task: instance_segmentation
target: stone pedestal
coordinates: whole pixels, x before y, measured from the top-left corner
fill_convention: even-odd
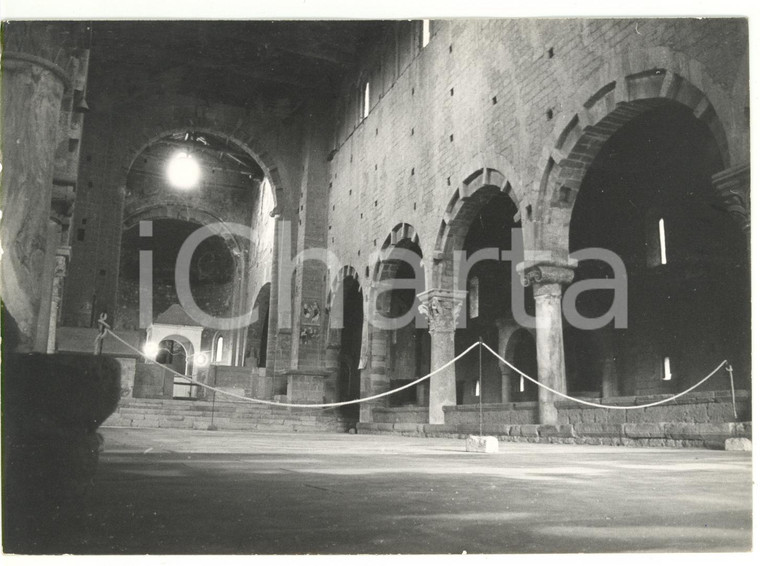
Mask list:
[[[421,303],[420,310],[428,319],[431,337],[431,372],[450,362],[456,355],[455,348],[455,332],[460,311],[466,296],[466,291],[455,291],[440,289],[432,289],[418,295]],[[444,370],[432,376],[429,381],[429,424],[444,424],[443,406],[456,405],[456,384],[455,365],[453,364]]]
[[[540,382],[562,393],[567,391],[563,335],[562,300],[562,287],[572,282],[575,265],[540,264],[519,264],[518,269],[522,275],[524,285],[532,285],[536,308],[536,341],[538,378]],[[557,424],[557,410],[554,403],[559,397],[540,386],[538,390],[539,412],[539,424]]]
[[[474,436],[472,435],[467,437],[466,442],[466,452],[485,453],[498,453],[499,447],[498,439],[493,436]]]
[[[325,380],[328,374],[323,371],[293,370],[284,373],[287,375],[287,398],[289,403],[322,403],[326,402],[325,395]]]

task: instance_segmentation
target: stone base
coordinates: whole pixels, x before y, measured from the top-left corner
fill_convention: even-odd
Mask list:
[[[737,437],[735,438],[730,438],[726,439],[725,444],[725,451],[743,451],[752,452],[752,443],[750,439]]]
[[[499,447],[498,438],[491,436],[479,436],[469,435],[466,440],[466,452],[489,453],[498,453]]]

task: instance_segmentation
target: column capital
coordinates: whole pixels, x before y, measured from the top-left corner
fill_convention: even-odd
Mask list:
[[[524,286],[534,285],[534,290],[540,286],[549,285],[567,285],[571,283],[574,277],[574,272],[577,266],[577,260],[568,259],[567,262],[560,263],[550,262],[539,262],[535,263],[521,262],[516,267]]]
[[[742,164],[731,167],[712,176],[712,181],[725,209],[739,222],[743,231],[748,233],[750,229],[750,164]]]
[[[459,290],[431,289],[425,291],[417,296],[420,301],[419,310],[428,320],[431,332],[455,332],[461,308],[467,295],[466,291]]]

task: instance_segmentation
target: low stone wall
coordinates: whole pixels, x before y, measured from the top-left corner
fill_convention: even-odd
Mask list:
[[[372,419],[374,423],[412,423],[423,424],[428,423],[428,416],[429,412],[427,407],[419,406],[409,406],[405,407],[383,408],[381,407],[372,409]]]
[[[171,398],[173,394],[173,386],[174,376],[162,367],[151,363],[136,363],[135,368],[134,386],[133,388],[132,397],[148,399]]]
[[[719,423],[751,421],[751,400],[750,391],[736,391],[737,417],[734,417],[731,391],[711,391],[692,393],[662,405],[640,409],[617,410],[591,407],[573,401],[561,400],[555,402],[558,412],[558,425],[595,424],[656,423],[668,422],[679,423]],[[536,402],[522,402],[502,404],[482,404],[483,424],[537,424],[538,418]],[[476,404],[444,407],[445,423],[451,425],[479,424],[481,408]],[[666,399],[670,395],[653,395],[609,398],[587,398],[588,401],[607,405],[622,406],[643,405]],[[379,421],[375,422],[418,422],[414,421]]]
[[[98,328],[72,327],[59,327],[56,332],[56,351],[62,353],[78,353],[93,354],[95,342],[98,332]],[[114,338],[110,335],[106,335],[103,341],[102,354],[109,355],[134,358],[139,357],[135,352]],[[117,335],[139,351],[145,339],[145,330],[119,330]]]
[[[558,424],[595,423],[600,424],[645,423],[674,422],[687,423],[719,423],[751,421],[751,398],[749,390],[736,391],[737,417],[734,416],[731,391],[714,391],[694,392],[662,405],[641,409],[619,410],[594,408],[570,401],[562,400],[555,403],[558,410]],[[636,405],[644,405],[666,399],[671,395],[659,395],[620,397],[601,399],[587,399],[593,402],[609,405],[625,406]]]
[[[255,369],[250,367],[216,366],[211,366],[209,370],[208,383],[222,390],[241,395],[250,395],[252,388],[252,380]]]
[[[536,424],[538,420],[538,406],[536,402],[517,402],[502,404],[482,404],[482,415],[484,424]],[[481,407],[477,404],[469,404],[465,405],[451,406],[444,407],[444,413],[445,423],[450,425],[475,424],[480,423]]]
[[[385,434],[422,437],[466,438],[470,435],[485,435],[497,437],[500,441],[516,442],[625,446],[674,447],[690,447],[723,449],[727,438],[751,438],[752,423],[722,423],[718,424],[696,423],[637,423],[615,424],[539,425],[484,425],[481,432],[479,425],[441,425],[406,423],[357,423],[358,434]]]

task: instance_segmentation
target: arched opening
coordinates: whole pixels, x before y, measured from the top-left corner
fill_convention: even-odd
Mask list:
[[[430,372],[430,335],[419,314],[419,302],[417,295],[425,291],[425,279],[422,267],[422,251],[415,237],[403,237],[396,242],[378,267],[378,281],[383,282],[396,281],[392,288],[383,290],[377,295],[376,304],[377,312],[389,319],[391,328],[387,330],[375,330],[375,332],[384,332],[386,344],[386,367],[390,388],[395,389]],[[389,397],[389,406],[422,405],[427,404],[425,387],[421,388],[408,388]]]
[[[536,343],[533,335],[527,329],[518,329],[511,334],[506,346],[504,356],[507,361],[532,378],[537,379],[537,366]],[[502,387],[507,389],[506,396],[513,402],[536,401],[538,394],[538,386],[529,380],[524,378],[521,374],[505,365],[502,369],[504,380]]]
[[[341,402],[360,398],[360,375],[359,364],[361,351],[363,320],[363,296],[361,288],[357,279],[351,276],[347,276],[342,279],[338,292],[342,295],[342,326],[340,334],[340,348],[338,358],[338,397]],[[358,411],[358,405],[354,410]]]
[[[269,318],[271,283],[266,283],[259,291],[254,302],[253,308],[257,318],[253,323],[248,326],[248,331],[245,354],[245,367],[265,368],[267,360],[268,337],[269,327]]]
[[[478,261],[460,275],[467,288],[466,327],[456,329],[455,342],[457,355],[480,338],[496,351],[499,346],[499,326],[514,322],[514,316],[511,293],[516,280],[514,272],[517,262],[502,260],[501,252],[512,252],[518,249],[517,242],[513,242],[513,229],[519,228],[519,223],[515,221],[517,207],[508,195],[493,187],[483,187],[478,190],[483,203],[466,228],[466,234],[463,239],[462,248],[468,260],[474,261],[473,254],[487,250],[494,257]],[[457,404],[468,404],[480,402],[489,403],[503,402],[502,387],[502,376],[497,360],[491,355],[482,356],[482,369],[478,356],[473,354],[460,359],[456,364],[457,386]],[[529,290],[519,287],[527,312],[532,314],[534,309],[532,295]],[[482,384],[477,385],[482,371]]]
[[[194,358],[197,354],[194,350],[191,342],[183,336],[173,335],[163,338],[158,344],[158,349],[155,356],[155,361],[177,373],[169,376],[173,380],[172,397],[176,399],[196,399],[199,387],[191,383],[190,379],[183,377],[194,375]]]
[[[140,252],[149,252],[152,259],[152,279],[153,313],[161,313],[179,301],[175,277],[175,268],[179,252],[186,239],[201,226],[188,221],[172,219],[154,219],[152,223],[152,237],[141,236],[139,223],[126,229],[122,235],[121,263],[119,277],[118,319],[120,327],[126,329],[138,329],[140,321]],[[221,236],[215,235],[203,241],[194,252],[189,268],[189,285],[194,300],[203,311],[218,318],[231,316],[234,306],[233,297],[236,291],[236,263],[227,243]]]
[[[696,118],[689,108],[675,103],[667,103],[645,112],[620,128],[602,147],[584,177],[574,205],[570,227],[570,252],[594,246],[615,252],[626,265],[628,284],[628,329],[614,329],[611,323],[599,330],[582,330],[567,324],[564,328],[568,391],[598,395],[666,393],[684,389],[699,380],[726,357],[746,380],[749,373],[749,277],[745,237],[727,213],[721,208],[710,177],[725,167],[718,144],[707,125]],[[596,290],[582,293],[577,302],[577,311],[587,318],[607,313],[612,303],[612,290]],[[585,260],[577,268],[575,280],[612,277],[611,267],[602,261]],[[722,390],[729,385],[722,371],[703,387]]]

